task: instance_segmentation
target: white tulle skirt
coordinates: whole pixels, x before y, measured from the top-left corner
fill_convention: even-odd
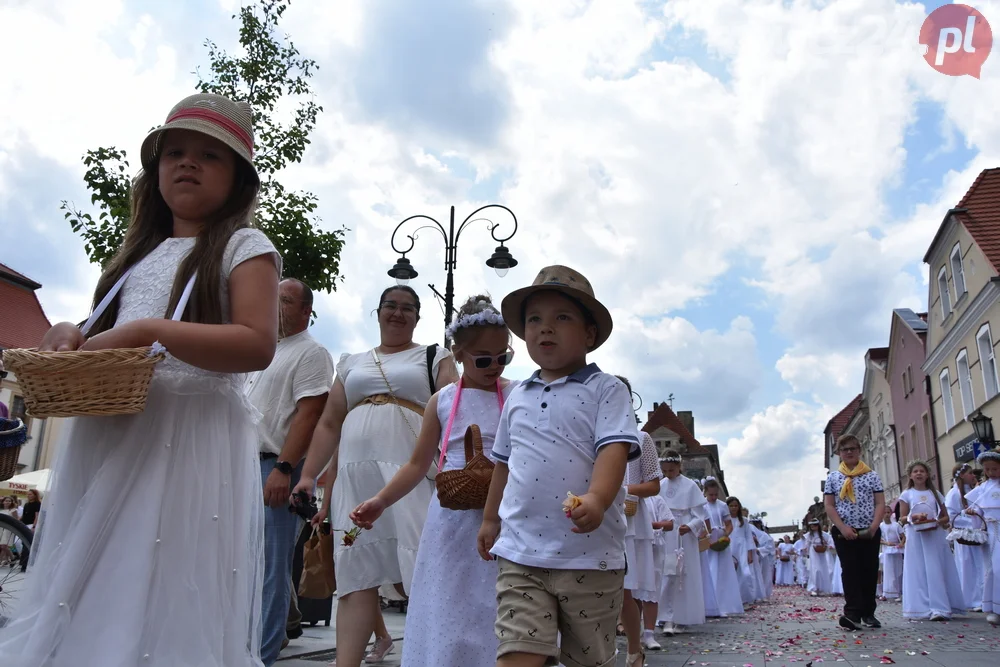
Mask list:
[[[256,435],[250,409],[228,378],[157,373],[152,381],[146,410],[138,415],[77,418],[71,423],[46,496],[23,594],[12,621],[0,631],[0,663],[5,667],[259,667],[263,510]]]

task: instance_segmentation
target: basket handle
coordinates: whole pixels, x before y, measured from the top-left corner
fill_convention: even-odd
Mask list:
[[[480,429],[477,424],[472,424],[466,429],[464,445],[466,460],[466,465],[474,456],[482,454],[482,442]]]
[[[107,308],[123,286],[125,282],[134,270],[135,266],[128,269],[118,280],[101,301],[94,310],[86,322],[81,327],[81,333],[86,336],[96,321]],[[191,277],[185,287],[179,300],[171,319],[175,321],[179,321],[188,302],[193,289],[197,273],[196,271]]]

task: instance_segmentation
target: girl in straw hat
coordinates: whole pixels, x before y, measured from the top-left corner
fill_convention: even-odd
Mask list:
[[[5,667],[179,665],[258,667],[263,513],[255,426],[242,391],[242,374],[269,366],[277,340],[277,286],[282,262],[269,240],[251,224],[260,182],[252,162],[253,141],[251,107],[217,95],[197,94],[182,100],[141,145],[142,169],[131,188],[131,219],[121,248],[98,281],[88,335],[69,322],[55,325],[42,340],[42,350],[95,350],[160,345],[170,354],[156,366],[145,411],[136,415],[75,418],[68,428],[67,445],[55,467],[33,562],[15,618],[0,633],[0,656]]]

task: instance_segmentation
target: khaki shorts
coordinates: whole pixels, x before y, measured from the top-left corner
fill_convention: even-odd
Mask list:
[[[498,657],[512,653],[526,653],[548,656],[547,666],[562,664],[568,667],[613,667],[616,655],[615,630],[622,603],[624,570],[550,570],[521,565],[498,557],[497,597],[499,614],[494,628],[499,642]]]

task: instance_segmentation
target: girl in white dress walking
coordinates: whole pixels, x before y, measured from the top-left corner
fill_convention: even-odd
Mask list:
[[[968,609],[977,612],[982,610],[983,591],[985,572],[985,563],[989,556],[988,550],[980,545],[975,546],[965,545],[955,541],[953,545],[953,553],[959,578]],[[967,496],[977,485],[976,475],[969,463],[958,463],[953,471],[954,485],[945,498],[945,504],[954,529],[980,529],[984,527],[983,520],[977,516],[971,516],[964,513],[968,506]]]
[[[965,513],[971,514],[975,513],[984,518],[987,524],[989,561],[985,566],[983,605],[983,611],[987,613],[987,621],[995,626],[1000,624],[1000,446],[993,450],[982,453],[977,460],[983,468],[986,480],[967,494],[967,499],[971,506]]]
[[[828,595],[832,593],[833,574],[832,559],[827,554],[834,551],[834,545],[831,535],[823,531],[819,521],[814,519],[807,524],[808,531],[804,538],[808,547],[809,555],[809,572],[807,589],[812,596]]]
[[[711,548],[701,553],[703,580],[703,589],[706,617],[726,617],[743,614],[743,605],[733,559],[734,552],[731,545],[730,535],[735,527],[731,521],[729,507],[719,499],[720,485],[714,478],[708,477],[703,484],[706,501],[705,508],[708,518],[706,525],[707,537],[712,544],[716,544],[724,538],[730,541],[730,545],[718,551]]]
[[[496,664],[497,642],[494,631],[496,616],[496,561],[484,561],[477,552],[476,539],[483,517],[482,509],[446,510],[436,492],[431,499],[414,570],[404,636],[403,667],[434,667],[459,664],[470,667],[492,667]],[[462,364],[463,374],[458,383],[448,385],[429,400],[413,456],[378,494],[358,506],[350,515],[354,524],[369,530],[387,509],[402,499],[423,480],[434,461],[443,459],[442,471],[460,470],[466,466],[465,437],[468,427],[478,425],[482,438],[483,455],[489,457],[505,399],[516,385],[501,377],[505,367],[511,363],[510,333],[488,296],[474,296],[463,305],[449,331],[456,361]]]
[[[903,557],[905,541],[905,534],[902,527],[894,518],[892,507],[887,504],[881,531],[882,557],[882,597],[887,600],[898,600],[902,594],[903,564]]]
[[[161,344],[170,354],[155,367],[144,412],[130,415],[79,417],[68,423],[65,446],[55,469],[17,618],[0,632],[0,662],[6,667],[177,667],[259,667],[263,500],[255,428],[243,390],[243,374],[268,367],[277,343],[279,257],[266,236],[250,227],[260,180],[252,164],[253,138],[251,107],[217,95],[198,94],[183,99],[141,145],[142,170],[131,186],[131,218],[122,246],[97,283],[94,313],[82,331],[71,323],[56,324],[43,339],[40,349],[61,351],[135,348]]]
[[[776,564],[775,584],[779,586],[792,586],[795,584],[794,573],[794,560],[795,549],[789,537],[785,536],[783,540],[777,545],[777,554],[778,560]]]
[[[900,523],[906,527],[902,600],[904,618],[938,621],[949,620],[953,614],[961,614],[966,611],[965,604],[953,556],[946,540],[946,529],[949,522],[943,496],[934,488],[928,464],[918,460],[907,465],[908,488],[901,494],[899,501]]]

